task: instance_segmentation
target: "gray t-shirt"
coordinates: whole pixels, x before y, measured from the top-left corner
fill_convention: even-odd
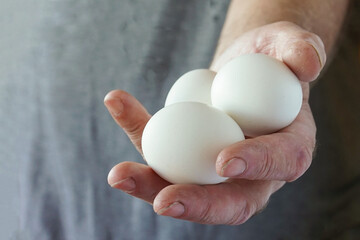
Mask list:
[[[309,171],[298,181],[288,184],[273,196],[266,210],[240,226],[203,225],[156,215],[150,205],[109,187],[106,178],[111,167],[122,161],[142,161],[141,157],[132,146],[123,131],[114,123],[103,104],[103,97],[112,89],[124,89],[139,99],[152,114],[162,108],[167,93],[174,81],[185,72],[198,68],[207,68],[212,58],[225,16],[229,1],[122,0],[118,1],[76,0],[49,0],[24,3],[25,9],[15,6],[24,16],[18,28],[22,30],[21,38],[14,36],[14,64],[2,71],[2,86],[0,100],[0,116],[2,123],[0,155],[5,159],[19,162],[19,226],[13,238],[26,239],[75,239],[156,239],[160,240],[207,239],[316,239],[358,235],[360,220],[359,197],[360,157],[358,151],[353,150],[354,160],[349,155],[349,149],[340,146],[341,132],[332,118],[334,113],[328,101],[334,96],[325,91],[329,88],[321,82],[313,90],[312,105],[317,117],[319,145],[318,155]],[[355,123],[360,123],[359,115],[353,114]]]

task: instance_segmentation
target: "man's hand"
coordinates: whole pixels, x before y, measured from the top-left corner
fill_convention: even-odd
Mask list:
[[[316,128],[308,102],[309,92],[309,82],[316,78],[325,62],[325,50],[320,38],[289,22],[279,22],[254,29],[242,35],[214,61],[211,68],[217,70],[229,60],[239,55],[247,53],[263,53],[283,61],[297,76],[302,81],[303,93],[303,103],[300,113],[292,124],[278,132],[272,134],[244,140],[228,147],[219,154],[216,165],[217,174],[230,178],[228,181],[214,185],[171,184],[160,177],[149,167],[143,164],[131,162],[124,162],[117,165],[109,172],[108,181],[111,186],[153,204],[154,210],[158,214],[206,224],[239,224],[243,223],[266,206],[270,196],[281,187],[287,181],[294,181],[306,171],[310,165],[315,144]],[[143,130],[150,116],[141,104],[132,96],[122,90],[114,90],[107,94],[104,101],[110,113],[119,126],[123,128],[137,149],[141,153],[141,138]]]

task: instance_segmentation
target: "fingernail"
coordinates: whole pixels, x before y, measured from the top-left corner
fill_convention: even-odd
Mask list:
[[[317,54],[321,69],[324,65],[326,60],[326,56],[324,51],[319,51],[319,47],[321,47],[317,45],[320,45],[313,40],[306,40],[306,42],[312,46],[316,53]]]
[[[246,170],[247,164],[244,160],[238,158],[234,158],[229,161],[223,166],[221,171],[221,175],[225,177],[233,177],[241,174]]]
[[[124,107],[122,102],[121,99],[118,99],[114,98],[110,101],[106,101],[108,100],[108,95],[106,95],[104,99],[104,102],[106,106],[113,116],[116,116],[114,117],[120,116],[123,110],[123,106]]]
[[[124,179],[120,181],[116,182],[112,184],[111,183],[111,187],[119,189],[125,192],[131,192],[135,190],[136,186],[135,182],[133,178],[129,177],[129,178]]]
[[[178,217],[182,215],[185,211],[184,205],[182,203],[178,202],[175,202],[173,203],[167,207],[163,208],[158,211],[157,212],[158,215],[174,217]]]
[[[321,68],[323,67],[323,63],[321,59],[320,55],[318,51],[314,46],[315,45],[309,44],[312,46],[316,53],[317,54],[320,65],[320,69]]]

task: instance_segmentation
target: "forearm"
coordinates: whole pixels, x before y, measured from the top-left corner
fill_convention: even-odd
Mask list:
[[[215,58],[224,52],[233,42],[237,38],[243,33],[257,27],[279,21],[287,21],[292,22],[307,30],[316,34],[321,38],[325,46],[326,53],[329,54],[333,47],[347,10],[348,0],[286,0],[232,0],[230,5],[222,32],[219,39],[218,46],[216,51]]]

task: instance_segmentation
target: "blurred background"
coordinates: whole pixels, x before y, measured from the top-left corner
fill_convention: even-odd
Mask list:
[[[17,103],[16,94],[9,100],[7,92],[14,92],[10,89],[13,81],[26,81],[26,79],[16,79],[16,75],[21,69],[21,63],[23,60],[23,56],[29,52],[32,44],[29,40],[29,36],[35,32],[34,26],[35,22],[33,16],[40,13],[36,1],[3,0],[0,4],[0,103],[6,103],[10,102]],[[20,133],[17,129],[16,124],[7,124],[12,121],[5,121],[4,118],[14,118],[23,110],[18,108],[19,113],[15,115],[11,108],[5,104],[0,104],[0,195],[0,239],[18,239],[17,234],[20,220],[19,218],[20,200],[19,177],[21,160],[16,158],[12,152],[16,147],[8,147],[17,145],[16,137],[7,135],[9,129],[15,135],[26,135],[26,133]],[[18,91],[17,94],[22,94]]]
[[[328,65],[318,81],[313,87],[311,95],[311,105],[318,128],[318,147],[316,157],[310,171],[321,173],[321,169],[324,164],[332,164],[334,173],[330,176],[344,176],[340,178],[322,178],[324,188],[315,190],[320,195],[324,193],[326,198],[327,188],[345,196],[341,202],[329,203],[341,210],[341,213],[324,213],[324,226],[336,228],[336,223],[345,221],[356,222],[357,225],[348,227],[360,233],[360,217],[353,212],[360,213],[360,203],[348,198],[360,199],[360,93],[360,6],[359,1],[354,1],[350,9],[343,29],[338,41],[338,46],[333,56],[329,57]],[[48,7],[55,8],[66,0],[30,1],[14,0],[1,0],[0,5],[0,103],[0,156],[0,239],[20,239],[18,231],[20,219],[19,214],[21,195],[19,181],[22,161],[13,152],[23,150],[17,139],[29,137],[26,132],[19,132],[19,127],[11,122],[12,118],[27,118],[26,109],[22,109],[17,96],[21,96],[26,91],[26,87],[13,89],[13,83],[26,85],[28,73],[23,71],[22,66],[24,62],[43,57],[41,51],[34,52],[34,47],[38,42],[43,40],[40,36],[49,36],[43,33],[47,28],[39,28],[39,21],[46,21],[46,11]],[[307,173],[300,181],[320,181],[311,178],[312,175]],[[33,128],[30,124],[20,129]],[[78,18],[86,13],[78,12]],[[71,22],[66,22],[62,24],[68,24],[71,29]],[[7,135],[10,131],[14,135]],[[54,48],[60,47],[54,44]]]

